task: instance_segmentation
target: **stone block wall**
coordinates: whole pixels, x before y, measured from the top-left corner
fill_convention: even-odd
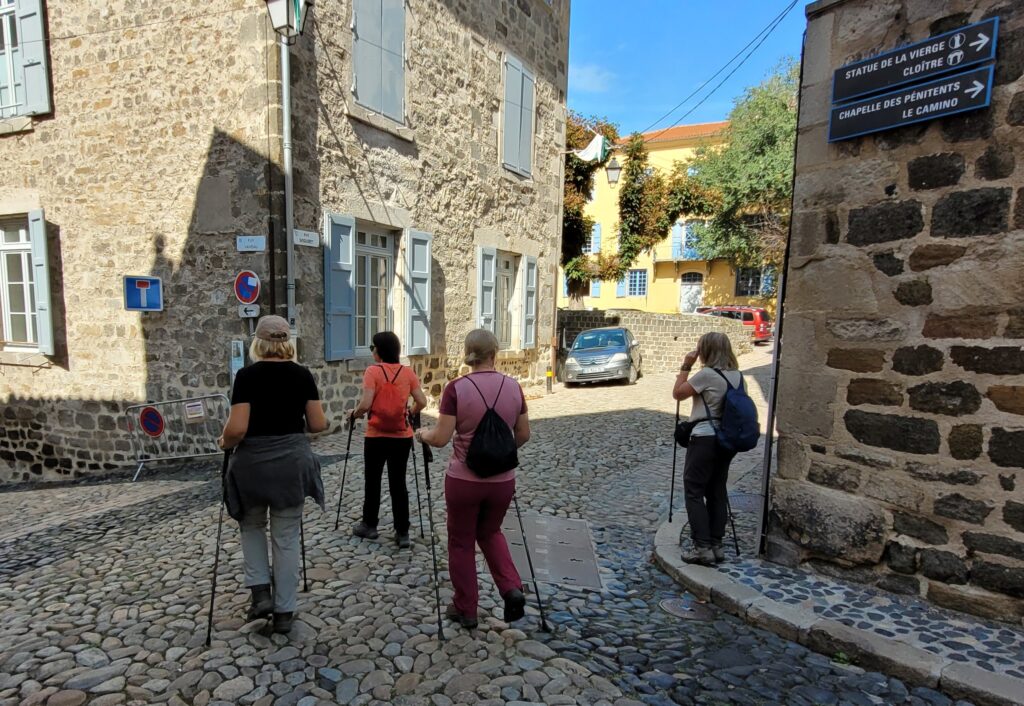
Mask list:
[[[1024,613],[1024,299],[1024,5],[1001,0],[935,2],[894,0],[829,0],[808,7],[790,262],[786,297],[778,408],[779,464],[773,487],[769,557],[808,562],[897,592],[921,596],[945,606],[1019,623]],[[1001,22],[992,107],[829,145],[826,140],[831,70],[851,61],[997,14]]]
[[[629,329],[640,343],[643,359],[643,373],[677,371],[685,354],[694,349],[701,335],[712,330],[727,333],[737,356],[752,350],[751,330],[738,321],[705,315],[691,314],[659,314],[630,310],[578,310],[560,309],[558,317],[559,342],[564,340],[566,347],[570,347],[578,334],[586,329],[610,326],[623,326]]]

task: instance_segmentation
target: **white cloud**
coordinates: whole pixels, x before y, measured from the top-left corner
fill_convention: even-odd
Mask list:
[[[578,65],[570,65],[569,72],[569,86],[570,90],[588,93],[603,93],[609,91],[616,76],[610,71],[595,64],[580,64]]]

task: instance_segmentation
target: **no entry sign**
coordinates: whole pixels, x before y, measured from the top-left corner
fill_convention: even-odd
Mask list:
[[[258,299],[261,287],[259,277],[253,272],[249,270],[244,270],[239,272],[234,281],[234,293],[239,302],[243,304],[252,304]]]
[[[144,407],[139,414],[139,419],[140,425],[144,433],[153,438],[161,436],[165,427],[164,419],[158,410],[153,407]]]

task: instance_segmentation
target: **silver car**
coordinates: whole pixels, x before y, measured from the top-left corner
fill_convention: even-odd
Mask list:
[[[622,380],[633,385],[642,374],[642,357],[639,343],[628,329],[621,327],[590,329],[582,332],[576,337],[565,361],[563,377],[566,386],[572,386],[579,383],[615,380]]]

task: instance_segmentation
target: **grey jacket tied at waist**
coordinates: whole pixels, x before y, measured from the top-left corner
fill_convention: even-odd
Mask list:
[[[303,433],[277,436],[246,437],[232,454],[225,480],[225,497],[230,517],[240,521],[248,508],[266,506],[272,509],[290,508],[303,505],[306,497],[310,497],[324,510],[326,505],[319,461],[313,453],[308,439]]]

